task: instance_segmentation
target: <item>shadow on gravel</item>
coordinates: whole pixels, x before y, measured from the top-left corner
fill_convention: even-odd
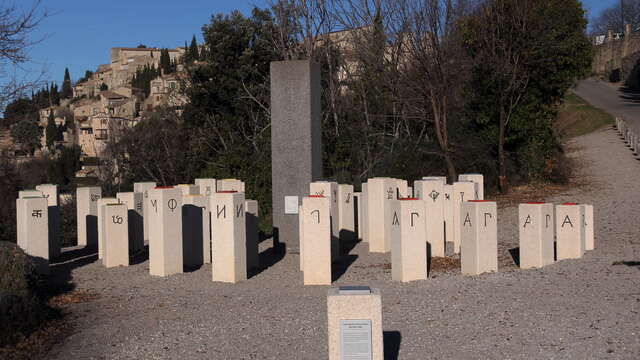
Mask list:
[[[50,287],[49,291],[51,296],[55,296],[64,293],[73,291],[76,285],[71,282],[73,278],[71,274],[73,270],[79,267],[87,265],[98,260],[98,253],[96,247],[87,246],[85,247],[62,252],[60,256],[53,261],[50,266]]]
[[[148,245],[145,245],[143,249],[136,253],[130,256],[130,265],[137,265],[144,262],[148,260],[149,256],[149,249]]]
[[[394,360],[398,359],[400,346],[402,338],[400,331],[383,331],[384,360]]]
[[[619,97],[627,102],[628,102],[640,104],[640,92],[627,86],[626,86],[619,88],[622,93]]]
[[[518,267],[520,266],[519,251],[519,247],[514,248],[508,250],[516,266]]]
[[[259,261],[260,267],[257,269],[251,269],[247,274],[249,279],[261,273],[270,267],[274,265],[283,259],[286,253],[286,245],[281,243],[277,243],[274,241],[274,246],[263,251],[259,255]]]
[[[612,264],[612,265],[616,266],[617,265],[624,265],[638,268],[640,271],[640,261],[617,261]]]
[[[343,255],[340,260],[332,265],[332,282],[336,281],[345,274],[348,268],[355,262],[358,257],[357,255],[349,254],[347,255]]]

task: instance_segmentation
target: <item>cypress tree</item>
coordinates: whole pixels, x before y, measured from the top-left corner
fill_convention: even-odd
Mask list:
[[[73,89],[72,89],[70,77],[68,68],[65,68],[64,79],[62,87],[62,99],[68,99],[72,97],[73,95]]]
[[[46,131],[45,129],[46,143],[47,147],[50,149],[53,147],[54,141],[57,134],[57,129],[54,118],[54,110],[50,108],[50,111],[47,122]]]
[[[198,46],[196,40],[195,35],[193,35],[190,46],[188,48],[186,52],[185,59],[185,63],[190,63],[199,60]]]

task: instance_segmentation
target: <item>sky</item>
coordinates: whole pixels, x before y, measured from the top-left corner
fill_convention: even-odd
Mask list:
[[[157,0],[110,0],[106,1],[86,0],[42,0],[42,7],[50,13],[33,35],[37,39],[43,40],[29,51],[32,61],[27,68],[34,73],[45,70],[47,79],[61,84],[65,67],[69,68],[72,80],[76,80],[84,75],[85,70],[95,70],[99,64],[109,63],[109,49],[113,47],[134,47],[140,44],[156,47],[174,48],[178,46],[183,46],[185,41],[190,41],[193,34],[201,42],[201,27],[209,21],[212,14],[227,13],[236,9],[248,15],[253,6],[266,7],[268,0],[183,0],[179,1]],[[584,7],[588,10],[589,17],[594,17],[602,10],[618,2],[620,0],[583,0]],[[12,3],[27,6],[32,0],[3,0],[4,3]]]

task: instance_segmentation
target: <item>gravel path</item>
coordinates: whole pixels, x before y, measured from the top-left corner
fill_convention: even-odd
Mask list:
[[[390,256],[368,254],[366,244],[359,244],[351,252],[349,259],[354,261],[334,286],[360,284],[381,288],[383,301],[383,319],[387,358],[414,359],[492,359],[575,358],[636,359],[640,358],[640,186],[640,164],[610,128],[574,140],[572,156],[581,159],[581,172],[594,184],[548,199],[555,202],[570,201],[594,204],[596,221],[596,249],[579,260],[563,261],[542,269],[522,271],[512,265],[507,249],[517,246],[517,208],[506,208],[499,211],[500,273],[465,278],[457,271],[433,274],[429,280],[403,284],[391,281],[391,273],[382,266],[390,262]],[[230,285],[211,282],[211,266],[205,266],[194,272],[163,278],[149,277],[147,261],[125,268],[105,269],[90,256],[78,261],[85,264],[75,268],[68,275],[77,288],[97,294],[96,300],[69,306],[70,316],[76,332],[54,347],[48,357],[59,359],[139,359],[143,358],[198,359],[324,359],[327,355],[326,308],[327,286],[303,287],[297,255],[289,255],[242,284]],[[77,261],[58,266],[59,276],[66,276],[68,267],[75,267]]]

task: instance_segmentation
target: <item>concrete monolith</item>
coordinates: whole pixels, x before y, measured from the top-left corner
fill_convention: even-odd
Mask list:
[[[529,202],[531,203],[519,204],[519,265],[521,269],[538,268],[554,263],[554,213],[553,204],[549,203]]]
[[[180,188],[169,186],[164,187],[157,187],[149,191],[150,208],[149,215],[149,226],[150,230],[149,239],[149,271],[152,276],[167,276],[184,272],[183,253],[182,224],[182,214],[183,192]]]
[[[49,259],[53,259],[59,256],[61,248],[60,241],[60,220],[59,199],[59,195],[57,185],[51,184],[42,184],[37,186],[36,185],[36,190],[41,191],[43,195],[47,200],[48,204],[49,250],[50,255]]]
[[[128,210],[127,213],[129,243],[129,248],[131,252],[137,252],[144,249],[144,229],[143,210],[144,206],[143,193],[137,192],[122,192],[115,194],[120,203],[125,204]]]
[[[407,282],[415,280],[427,280],[427,245],[425,201],[415,198],[405,198],[398,200],[392,200],[391,235],[391,255],[392,279],[396,281]]]
[[[121,203],[119,204],[108,204],[103,206],[103,212],[105,216],[105,247],[103,257],[103,263],[105,267],[128,266],[129,262],[130,241],[129,238],[129,214],[128,205]]]
[[[78,187],[76,191],[77,219],[77,242],[79,246],[85,246],[98,247],[98,223],[97,219],[98,215],[98,201],[102,196],[102,192],[100,187]]]
[[[97,207],[98,239],[98,258],[103,260],[104,256],[105,246],[106,232],[105,228],[106,224],[106,217],[103,210],[105,205],[110,204],[118,204],[119,200],[116,198],[102,198],[97,200]]]
[[[426,229],[426,239],[429,245],[429,254],[434,257],[445,257],[445,229],[444,206],[444,185],[441,180],[435,179],[433,180],[418,180],[414,182],[414,188],[418,198],[422,199],[425,203],[426,219],[425,223]]]
[[[245,194],[241,192],[218,192],[212,196],[216,205],[211,208],[212,220],[212,232],[213,246],[212,250],[213,276],[213,281],[236,283],[247,279],[247,265],[246,260],[247,256],[246,237]]]
[[[304,242],[303,257],[304,285],[330,285],[332,280],[331,265],[332,261],[331,256],[331,198],[320,195],[312,195],[304,197],[301,210],[303,238]]]
[[[584,208],[577,204],[573,203],[564,203],[556,206],[556,238],[557,260],[581,258],[585,251],[585,229],[583,221]]]
[[[48,202],[46,198],[40,197],[25,196],[16,200],[16,214],[17,224],[16,229],[18,246],[24,250],[26,254],[30,256],[34,262],[37,271],[41,274],[49,274],[50,246],[49,228],[48,221]]]
[[[461,273],[468,275],[476,275],[489,272],[498,272],[497,251],[497,206],[495,202],[479,200],[472,200],[461,203],[461,229],[460,233],[461,247]]]
[[[470,181],[462,181],[453,183],[453,220],[454,226],[453,230],[454,234],[453,239],[455,253],[460,253],[460,232],[462,228],[462,220],[460,217],[462,204],[466,201],[475,200],[476,184]]]

